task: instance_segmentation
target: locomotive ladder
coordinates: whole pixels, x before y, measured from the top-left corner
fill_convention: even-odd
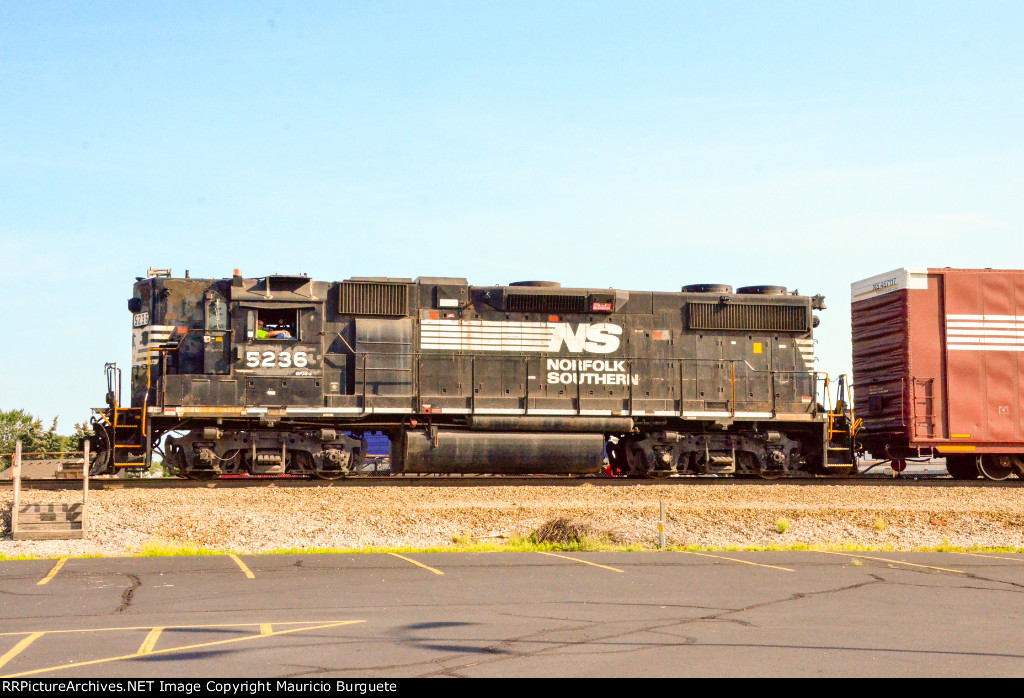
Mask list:
[[[110,429],[111,442],[110,447],[111,455],[110,467],[115,468],[135,468],[148,466],[148,449],[145,436],[144,408],[121,407],[120,402],[120,370],[116,364],[106,364],[108,389],[111,407],[109,420],[103,417]]]
[[[115,406],[113,412],[112,432],[114,437],[111,465],[115,467],[146,467],[144,436],[142,432],[142,408],[122,408]],[[138,460],[138,451],[142,451],[142,461]]]
[[[829,468],[849,468],[855,465],[855,434],[862,420],[854,420],[852,410],[847,403],[847,378],[845,374],[838,377],[835,406],[827,412],[828,419],[827,423],[828,429],[825,447],[824,467]],[[828,386],[826,378],[826,396]]]

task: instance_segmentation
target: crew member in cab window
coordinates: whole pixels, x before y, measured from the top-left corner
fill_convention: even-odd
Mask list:
[[[257,339],[293,339],[293,338],[289,331],[284,329],[275,329],[269,330],[265,328],[265,323],[262,319],[258,321],[257,335]]]

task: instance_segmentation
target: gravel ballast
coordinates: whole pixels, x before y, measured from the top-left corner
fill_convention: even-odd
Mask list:
[[[685,485],[606,487],[583,484],[578,486],[458,486],[117,490],[91,492],[87,538],[77,541],[13,541],[10,537],[10,490],[0,491],[1,554],[47,556],[97,554],[112,556],[133,554],[152,540],[253,554],[281,549],[434,548],[469,541],[501,542],[515,536],[526,536],[560,516],[583,520],[618,543],[656,548],[659,499],[667,508],[667,544],[715,547],[746,547],[810,545],[852,545],[909,549],[947,545],[959,547],[1024,547],[1024,490],[1015,488],[834,486],[824,485]],[[22,502],[81,502],[81,492],[23,491]]]

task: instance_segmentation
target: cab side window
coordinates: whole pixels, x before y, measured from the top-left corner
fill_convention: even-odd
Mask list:
[[[298,309],[267,309],[261,308],[255,312],[256,317],[255,340],[298,340]]]

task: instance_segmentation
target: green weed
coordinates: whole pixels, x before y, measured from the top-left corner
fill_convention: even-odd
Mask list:
[[[137,550],[136,555],[143,557],[197,556],[204,555],[211,555],[228,554],[232,551],[212,549],[190,543],[178,543],[154,539],[145,543]]]

